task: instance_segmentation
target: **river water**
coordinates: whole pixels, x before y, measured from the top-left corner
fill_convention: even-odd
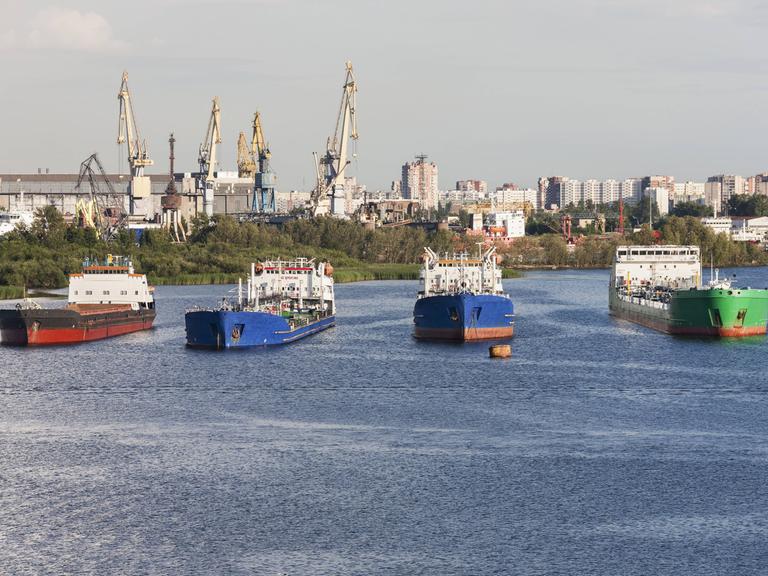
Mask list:
[[[338,327],[295,344],[275,349],[225,352],[194,351],[184,348],[183,310],[187,305],[211,303],[225,291],[222,287],[159,287],[155,330],[83,345],[48,349],[0,349],[0,574],[320,574],[742,575],[765,574],[768,557],[768,411],[767,340],[715,341],[672,338],[607,316],[607,271],[535,272],[504,283],[516,302],[517,331],[510,360],[490,360],[486,344],[451,345],[414,342],[409,334],[416,282],[370,282],[337,286]],[[742,284],[768,286],[767,269],[738,270]]]

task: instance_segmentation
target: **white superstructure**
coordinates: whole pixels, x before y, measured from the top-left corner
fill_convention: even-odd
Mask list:
[[[495,254],[496,248],[492,247],[476,257],[470,257],[465,253],[445,254],[442,258],[429,248],[425,248],[422,267],[420,273],[420,284],[419,297],[426,297],[445,294],[470,293],[477,294],[503,294],[502,279],[502,272],[498,265],[499,257]]]
[[[681,246],[677,245],[661,246],[617,246],[615,254],[613,273],[614,287],[628,287],[644,285],[659,286],[670,288],[699,288],[701,284],[701,274],[700,251],[699,246]]]
[[[508,212],[497,212],[488,214],[487,218],[488,230],[488,235],[493,237],[516,238],[524,237],[526,220],[524,212],[521,210]]]
[[[300,309],[307,307],[318,307],[329,310],[331,314],[335,314],[333,269],[330,263],[322,262],[315,264],[314,259],[298,258],[294,260],[272,260],[252,264],[250,276],[245,287],[241,284],[238,290],[238,305],[258,309],[261,303],[288,300],[295,301]]]
[[[732,218],[725,216],[727,217],[707,217],[701,218],[701,223],[712,230],[717,234],[721,232],[730,236],[733,223]]]
[[[148,285],[145,274],[136,274],[131,261],[125,258],[108,256],[104,262],[86,260],[83,264],[82,273],[70,274],[68,302],[70,305],[95,304],[129,305],[135,310],[154,307],[153,289]]]
[[[17,226],[21,224],[29,226],[34,222],[34,215],[32,212],[22,211],[9,212],[0,212],[0,235],[4,235],[14,230]]]

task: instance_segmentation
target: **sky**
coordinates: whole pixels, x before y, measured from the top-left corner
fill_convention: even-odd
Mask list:
[[[322,151],[335,126],[347,59],[353,62],[357,83],[358,154],[348,170],[370,189],[389,189],[405,162],[422,152],[439,165],[440,189],[450,189],[458,179],[486,179],[492,187],[508,181],[533,188],[539,175],[605,179],[671,173],[678,181],[703,179],[719,172],[750,175],[767,171],[768,52],[764,33],[768,20],[768,4],[762,0],[368,0],[80,0],[51,2],[0,0],[0,173],[36,172],[38,168],[74,174],[85,157],[97,151],[108,171],[127,170],[127,151],[117,148],[118,92],[123,70],[127,70],[138,126],[155,162],[150,174],[168,171],[168,132],[176,133],[176,171],[197,170],[197,150],[204,137],[214,95],[222,101],[222,139],[219,170],[235,170],[237,134],[250,131],[253,112],[259,110],[281,190],[310,188],[314,178],[313,151]]]

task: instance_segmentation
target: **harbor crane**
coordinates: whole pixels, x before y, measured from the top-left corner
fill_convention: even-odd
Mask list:
[[[102,240],[108,241],[114,238],[120,230],[126,226],[128,217],[124,204],[123,197],[117,193],[109,180],[96,152],[81,163],[78,179],[75,189],[76,193],[81,194],[84,182],[88,182],[88,201],[78,200],[76,207],[77,218],[82,227],[95,228]]]
[[[151,185],[149,177],[144,175],[144,168],[153,165],[153,161],[149,156],[146,141],[142,140],[136,123],[130,92],[128,86],[128,73],[124,71],[122,77],[122,83],[118,94],[119,108],[118,145],[127,144],[128,160],[131,172],[131,178],[128,188],[130,202],[129,211],[131,215],[146,216],[148,212],[148,206],[151,193]]]
[[[310,196],[310,210],[313,217],[329,211],[333,214],[342,215],[344,211],[344,173],[347,166],[350,162],[348,158],[348,141],[358,139],[355,111],[357,87],[351,61],[346,61],[346,78],[343,88],[342,97],[334,134],[328,140],[325,154],[320,158],[315,152],[316,185]]]
[[[254,178],[256,171],[256,162],[252,151],[247,142],[245,132],[241,131],[239,135],[237,147],[238,178]]]
[[[198,189],[203,193],[203,205],[204,213],[209,217],[213,216],[214,200],[214,172],[217,161],[217,145],[221,143],[221,114],[219,101],[219,97],[214,97],[212,103],[212,108],[207,129],[205,138],[199,149],[199,169]]]
[[[276,175],[271,169],[270,164],[271,152],[264,136],[259,111],[254,114],[251,151],[253,155],[257,160],[257,170],[255,174],[255,181],[252,211],[259,213],[274,213],[276,209]]]

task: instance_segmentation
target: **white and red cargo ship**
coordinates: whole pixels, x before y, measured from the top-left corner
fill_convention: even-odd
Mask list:
[[[10,345],[32,346],[75,343],[96,340],[151,328],[155,317],[155,306],[152,287],[148,285],[146,275],[134,273],[132,262],[126,258],[108,256],[104,262],[85,260],[81,273],[71,274],[69,280],[68,304],[61,308],[44,308],[29,299],[17,305],[15,309],[0,310],[0,343]]]

